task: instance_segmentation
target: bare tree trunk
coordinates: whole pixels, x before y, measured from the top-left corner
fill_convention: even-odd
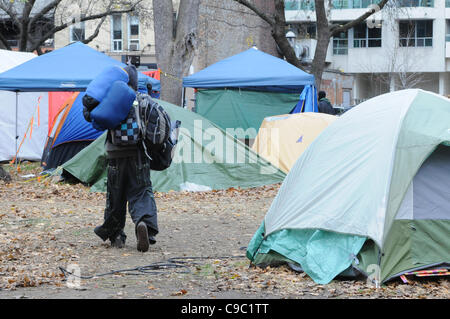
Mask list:
[[[326,13],[324,2],[323,0],[315,0],[315,5],[317,21],[317,42],[314,56],[311,71],[315,78],[316,87],[319,91],[320,88],[323,71],[325,67],[326,56],[330,40],[331,34]]]
[[[197,45],[197,30],[200,0],[181,0],[175,19],[172,0],[153,0],[154,23],[155,37],[155,47],[158,66],[161,70],[161,99],[177,105],[181,105],[182,87],[182,78],[187,74],[192,63]]]
[[[275,11],[273,28],[272,35],[278,46],[283,53],[285,57],[287,62],[303,70],[304,69],[296,55],[294,50],[287,40],[286,35],[286,24],[284,4],[284,0],[275,0]]]

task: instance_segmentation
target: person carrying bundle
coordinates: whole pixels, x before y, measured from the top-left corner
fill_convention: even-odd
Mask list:
[[[159,170],[166,169],[171,164],[171,153],[164,166],[156,162],[162,148],[173,149],[175,145],[170,138],[171,128],[171,121],[166,112],[159,106],[162,111],[158,113],[142,107],[142,101],[152,101],[148,95],[138,92],[138,77],[136,68],[128,64],[125,68],[113,67],[106,70],[91,82],[83,99],[83,113],[86,120],[92,123],[93,127],[99,130],[107,130],[107,137],[105,146],[107,154],[107,186],[106,205],[103,224],[94,228],[94,233],[104,241],[109,239],[113,247],[121,248],[125,246],[127,236],[124,231],[127,203],[129,213],[135,226],[135,233],[137,240],[137,250],[143,252],[148,251],[149,245],[157,243],[155,237],[158,233],[157,212],[150,176],[150,170],[159,165]],[[152,134],[160,134],[152,142],[148,140],[146,131],[153,130]]]

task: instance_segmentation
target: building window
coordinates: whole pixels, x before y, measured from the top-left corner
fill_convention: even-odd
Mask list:
[[[450,42],[450,21],[448,18],[446,21],[446,42]]]
[[[135,51],[139,50],[139,16],[129,15],[128,18],[129,42],[128,40],[129,50],[131,51]]]
[[[382,32],[381,28],[368,28],[366,23],[362,23],[354,27],[353,30],[354,35],[353,46],[354,48],[373,47],[381,47],[382,40],[381,37]]]
[[[353,8],[368,8],[370,5],[375,4],[376,4],[380,1],[378,0],[353,0],[352,7]]]
[[[348,0],[333,0],[332,3],[333,9],[346,9],[350,8],[350,1]]]
[[[122,42],[123,44],[122,27],[122,15],[121,15],[115,14],[117,15],[112,15],[112,51],[122,51],[123,49]]]
[[[71,25],[70,28],[70,40],[71,44],[73,42],[81,41],[85,40],[85,23],[84,21],[76,24]]]
[[[347,55],[348,53],[348,31],[340,33],[338,36],[333,37],[333,54],[336,55]]]
[[[434,7],[434,1],[432,0],[399,0],[397,4],[401,7]]]
[[[433,40],[433,20],[410,20],[406,21],[399,21],[399,36],[400,46],[419,47],[431,47]]]
[[[315,5],[314,0],[285,0],[285,10],[289,11],[296,10],[310,10],[314,11],[315,9]]]

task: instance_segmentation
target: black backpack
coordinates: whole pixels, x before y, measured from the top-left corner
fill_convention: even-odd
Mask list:
[[[148,154],[151,158],[150,165],[150,170],[160,171],[164,170],[170,167],[173,157],[176,145],[178,141],[178,129],[180,126],[181,122],[177,120],[172,126],[171,131],[171,135],[167,141],[160,145],[151,145],[144,139],[144,144],[146,147]]]
[[[178,129],[180,126],[181,122],[179,121],[172,122],[168,114],[161,105],[154,101],[146,94],[137,93],[139,119],[138,120],[140,128],[141,126],[142,144],[146,155],[151,159],[150,166],[151,170],[161,171],[166,169],[171,166],[175,146],[176,146],[178,138]]]
[[[151,99],[149,95],[145,94],[138,94],[137,98],[140,116],[140,126],[142,127],[143,139],[152,145],[161,145],[165,143],[169,138],[171,133],[171,120],[169,116],[162,106],[157,103]]]

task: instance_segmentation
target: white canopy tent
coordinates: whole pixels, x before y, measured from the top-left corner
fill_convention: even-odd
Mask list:
[[[35,92],[29,93],[6,91],[0,91],[0,106],[1,110],[0,123],[0,156],[0,161],[6,161],[16,158],[30,160],[40,160],[48,132],[48,92]],[[0,73],[8,70],[27,61],[36,57],[34,53],[12,51],[4,50],[0,50]]]

